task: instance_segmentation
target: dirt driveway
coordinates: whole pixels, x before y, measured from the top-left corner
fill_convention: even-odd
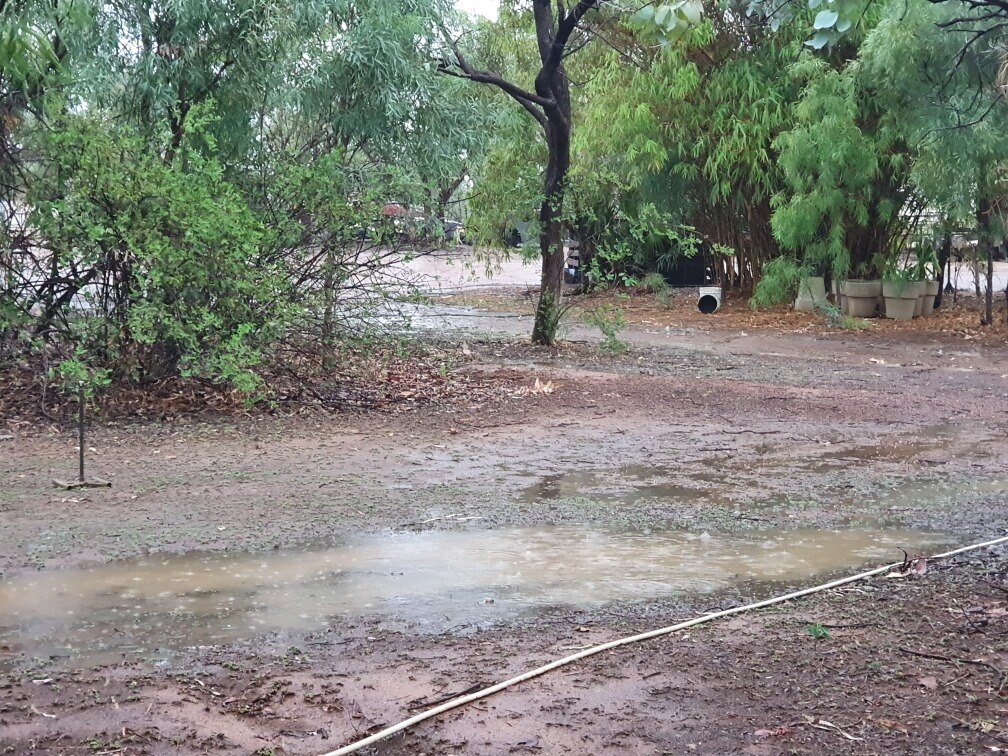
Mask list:
[[[937,332],[917,341],[886,334],[720,330],[683,324],[634,327],[626,354],[611,355],[586,342],[540,351],[506,337],[442,336],[443,374],[481,386],[473,398],[429,405],[406,396],[385,410],[335,414],[312,411],[140,424],[108,420],[90,430],[90,469],[113,482],[112,490],[58,492],[50,480],[72,473],[76,444],[68,429],[9,422],[14,439],[0,442],[0,570],[0,670],[0,752],[21,753],[320,753],[409,715],[424,705],[591,644],[880,562],[991,537],[1008,531],[1008,349]],[[923,576],[872,582],[595,658],[444,718],[376,748],[381,753],[988,752],[1007,747],[1008,567],[1003,550],[931,566]],[[186,573],[219,575],[213,584],[186,584]],[[349,583],[311,582],[321,573],[344,574]],[[515,578],[511,560],[529,565]]]

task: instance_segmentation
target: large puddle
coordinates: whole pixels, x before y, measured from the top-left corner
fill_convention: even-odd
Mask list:
[[[586,531],[575,526],[454,532],[396,533],[364,537],[328,549],[240,554],[218,553],[152,557],[89,568],[25,574],[0,582],[0,643],[9,657],[65,657],[91,663],[139,658],[158,659],[192,647],[249,641],[267,632],[291,637],[325,628],[331,618],[380,617],[432,632],[514,618],[555,606],[589,607],[616,601],[632,601],[715,591],[741,583],[808,582],[824,573],[902,558],[901,547],[913,552],[946,540],[939,535],[909,531],[870,530],[759,532],[727,537],[677,532],[658,533]]]

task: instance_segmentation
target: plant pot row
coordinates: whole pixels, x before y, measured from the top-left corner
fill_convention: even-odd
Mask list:
[[[839,282],[838,291],[842,313],[857,317],[874,317],[879,316],[891,319],[908,320],[915,317],[928,317],[933,312],[935,300],[939,292],[940,285],[939,281],[889,281],[867,280],[846,280]]]

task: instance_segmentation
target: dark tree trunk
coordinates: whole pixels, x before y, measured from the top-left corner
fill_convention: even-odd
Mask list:
[[[993,246],[991,236],[991,225],[990,221],[991,209],[991,202],[985,197],[981,197],[977,204],[977,217],[979,232],[979,251],[986,257],[986,289],[982,324],[989,326],[993,324]],[[978,277],[977,280],[977,288],[979,288]]]
[[[947,272],[950,267],[951,249],[951,232],[946,230],[938,253],[939,267],[939,274],[938,279],[939,283],[938,292],[935,302],[935,308],[939,308],[942,304],[942,300],[945,288],[945,281]]]
[[[993,325],[993,246],[988,242],[986,246],[987,265],[986,278],[985,310],[984,321],[984,325]]]
[[[531,338],[534,344],[552,344],[556,335],[556,323],[561,305],[564,266],[565,262],[563,205],[564,186],[570,165],[571,114],[569,83],[564,69],[561,65],[551,72],[542,72],[536,82],[537,93],[554,101],[555,105],[546,109],[547,121],[545,134],[548,150],[548,159],[544,179],[543,201],[540,208],[540,249],[542,264],[540,294]]]
[[[447,220],[447,208],[452,196],[461,185],[467,175],[463,172],[457,177],[445,185],[441,185],[437,189],[436,207],[437,219],[443,221]]]
[[[596,7],[600,0],[581,0],[570,10],[561,2],[556,3],[556,16],[551,0],[532,0],[537,46],[542,65],[536,78],[534,92],[525,90],[495,73],[474,68],[466,59],[458,45],[458,40],[451,40],[446,30],[442,30],[454,53],[455,63],[441,62],[440,70],[444,73],[496,86],[517,101],[542,127],[548,151],[548,158],[545,171],[543,199],[540,209],[540,249],[542,260],[541,288],[531,340],[539,344],[552,344],[555,338],[556,323],[559,316],[565,258],[563,204],[565,183],[570,164],[571,118],[570,85],[563,63],[572,34],[585,15]]]

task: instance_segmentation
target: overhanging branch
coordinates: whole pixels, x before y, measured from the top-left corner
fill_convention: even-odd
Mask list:
[[[452,49],[455,59],[455,65],[460,70],[455,70],[447,60],[440,61],[438,68],[440,73],[466,79],[474,82],[488,84],[498,88],[513,98],[540,123],[544,129],[548,126],[545,109],[555,106],[553,100],[527,90],[493,72],[474,68],[465,57],[460,48],[457,40],[450,37],[442,26],[442,34]]]
[[[558,19],[557,31],[552,41],[549,57],[544,62],[545,66],[558,66],[562,61],[566,47],[571,35],[582,19],[588,12],[599,5],[602,0],[580,0],[570,13]]]

